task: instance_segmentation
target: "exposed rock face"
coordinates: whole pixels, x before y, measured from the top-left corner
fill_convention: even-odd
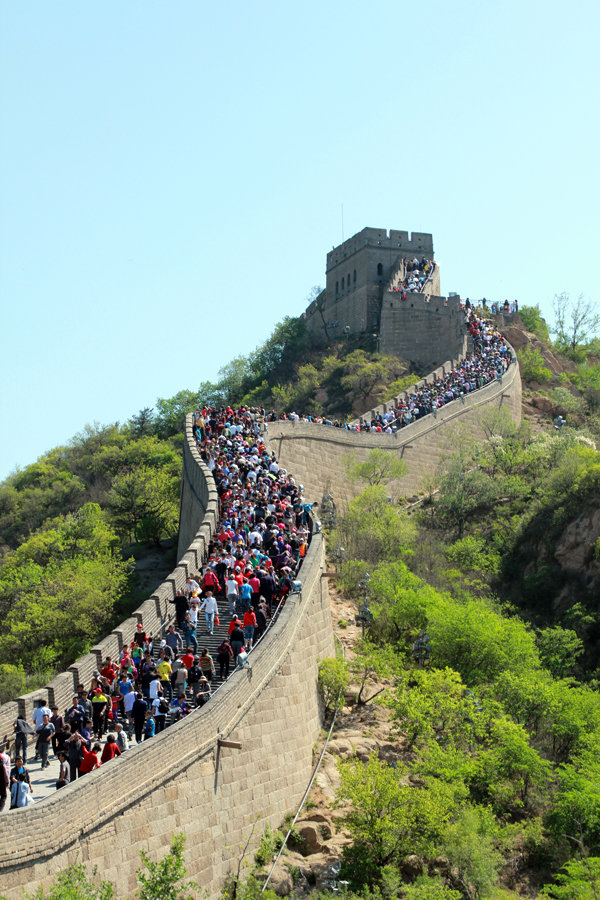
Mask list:
[[[600,507],[582,512],[575,521],[571,522],[566,528],[554,552],[555,558],[563,569],[589,570],[589,573],[596,576],[600,575],[600,559],[594,559],[593,545],[600,536]]]

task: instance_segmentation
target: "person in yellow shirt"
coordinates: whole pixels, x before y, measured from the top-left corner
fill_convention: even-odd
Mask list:
[[[172,689],[171,682],[172,668],[170,662],[164,657],[159,660],[157,667],[157,670],[161,683],[165,697],[172,698]]]

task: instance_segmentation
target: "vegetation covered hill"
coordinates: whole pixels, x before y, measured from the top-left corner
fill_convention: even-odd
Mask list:
[[[362,409],[367,400],[385,395],[390,384],[413,383],[402,360],[382,357],[358,339],[346,340],[320,351],[311,347],[302,319],[287,319],[278,325],[266,343],[246,357],[237,358],[224,368],[217,383],[204,382],[197,390],[183,389],[175,397],[158,399],[155,410],[143,409],[123,425],[91,426],[64,446],[50,451],[33,464],[12,474],[0,487],[0,703],[45,683],[54,673],[85,652],[154,589],[174,564],[174,540],[178,522],[184,414],[206,403],[264,405],[279,412],[293,408],[342,416]]]
[[[593,897],[600,895],[600,714],[598,653],[600,634],[600,375],[596,342],[579,327],[558,329],[553,344],[537,309],[524,307],[509,336],[517,350],[525,387],[525,418],[519,428],[498,410],[483,416],[485,439],[477,444],[468,433],[449,446],[446,463],[421,503],[411,510],[390,503],[385,487],[363,466],[353,470],[368,483],[328,535],[328,548],[340,567],[339,589],[350,605],[368,603],[373,619],[348,666],[335,660],[322,667],[321,684],[326,702],[353,683],[348,709],[360,710],[369,690],[383,703],[385,752],[376,741],[367,754],[346,753],[335,778],[339,829],[345,834],[341,877],[349,882],[348,892],[366,898],[499,898],[516,896]],[[219,382],[157,402],[157,412],[143,410],[124,426],[92,429],[8,479],[0,489],[0,601],[3,611],[0,650],[5,691],[27,677],[41,678],[99,637],[132,588],[128,552],[133,542],[161,543],[176,527],[182,415],[202,402],[263,405],[281,410],[322,411],[343,416],[398,388],[406,367],[345,341],[320,355],[308,347],[300,320],[285,320],[263,347],[226,367]],[[236,885],[236,897],[256,895],[257,881]],[[311,880],[299,878],[290,890],[311,894]],[[422,631],[423,666],[416,665],[415,641]],[[552,427],[556,415],[566,416],[567,426]]]

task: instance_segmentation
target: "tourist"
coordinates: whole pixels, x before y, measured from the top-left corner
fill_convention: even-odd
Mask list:
[[[54,725],[50,721],[50,715],[44,714],[42,718],[42,722],[37,731],[36,752],[36,758],[39,756],[41,760],[41,768],[44,769],[50,765],[48,758],[52,738],[55,733]]]
[[[229,675],[230,663],[234,656],[232,648],[227,638],[225,638],[218,647],[216,653],[219,666],[219,677],[222,679],[226,679]]]
[[[70,768],[67,753],[63,750],[58,752],[59,766],[59,774],[56,783],[56,788],[57,790],[68,785],[70,782]]]
[[[207,632],[212,636],[214,629],[215,618],[218,614],[218,608],[216,599],[214,598],[212,590],[208,589],[205,597],[200,607],[200,610],[205,612],[206,624]]]
[[[101,755],[101,765],[121,755],[121,750],[118,745],[116,734],[111,733],[107,735],[106,742]]]
[[[23,760],[25,765],[27,761],[28,736],[35,734],[35,729],[28,723],[24,717],[18,715],[13,727],[15,738],[15,754],[19,756]]]

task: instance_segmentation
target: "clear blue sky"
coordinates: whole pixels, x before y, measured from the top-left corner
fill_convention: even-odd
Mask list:
[[[598,248],[598,56],[600,13],[597,0],[490,3],[431,0],[419,4],[306,1],[211,4],[199,0],[87,3],[2,3],[0,18],[1,165],[0,282],[2,352],[0,478],[68,439],[88,422],[124,421],[144,406],[215,377],[222,364],[262,342],[282,316],[300,314],[312,285],[324,284],[325,253],[342,239],[342,203],[345,238],[367,226],[433,232],[444,292],[538,304],[550,315],[552,296],[560,290],[598,300],[594,263]]]

